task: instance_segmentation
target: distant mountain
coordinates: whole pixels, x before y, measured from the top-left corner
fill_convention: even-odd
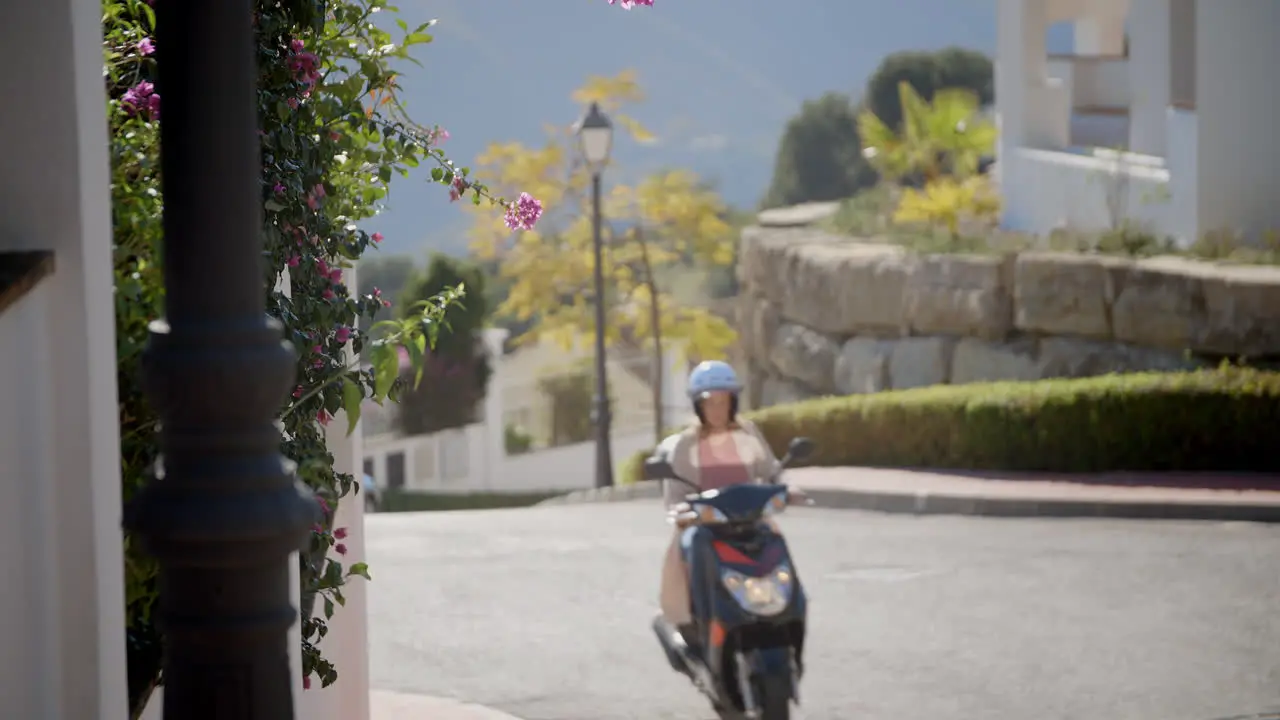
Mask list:
[[[401,17],[413,25],[436,17],[435,42],[416,51],[423,66],[405,65],[401,80],[408,107],[419,122],[447,127],[452,136],[445,146],[456,163],[469,164],[489,142],[515,140],[533,144],[541,141],[544,123],[572,123],[582,111],[568,97],[589,74],[611,75],[635,67],[649,98],[634,114],[659,135],[659,144],[642,146],[620,143],[614,152],[621,166],[615,177],[626,179],[664,167],[687,167],[715,181],[729,204],[753,208],[769,182],[775,148],[784,125],[805,100],[833,90],[859,95],[866,79],[886,54],[905,49],[936,49],[955,44],[993,53],[996,39],[995,0],[813,0],[786,3],[775,0],[662,0],[654,7],[626,12],[598,0],[401,0]],[[430,249],[454,254],[465,253],[467,217],[421,175],[396,181],[384,212],[365,226],[385,233],[384,251],[420,256]],[[1060,32],[1053,45],[1063,45]]]

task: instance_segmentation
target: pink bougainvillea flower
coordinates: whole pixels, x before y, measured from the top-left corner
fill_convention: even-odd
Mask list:
[[[321,293],[322,299],[329,300],[334,299],[336,296],[332,289],[326,289]]]
[[[305,48],[305,43],[300,39],[293,39],[291,42],[290,47],[293,52],[298,53],[302,52]]]
[[[346,538],[348,533],[347,528],[343,527],[339,527],[334,530],[333,534],[336,539],[341,540]]]
[[[302,683],[304,690],[309,690],[311,686],[311,680],[309,675],[302,678]]]
[[[542,203],[527,193],[522,191],[517,201],[508,204],[504,219],[506,226],[513,230],[528,230],[532,229],[540,217],[543,211]]]
[[[335,332],[334,337],[335,341],[344,344],[349,341],[351,334],[351,328],[344,325],[343,326],[339,326]]]
[[[289,59],[289,67],[297,81],[309,87],[313,87],[320,77],[320,60],[314,53],[306,52],[298,52],[295,45],[295,54]],[[301,41],[293,41],[297,44]]]
[[[469,187],[469,185],[464,178],[456,175],[451,184],[451,187],[449,193],[451,202],[459,200]]]
[[[288,267],[293,268],[298,267],[300,263],[300,256],[296,254],[289,256],[287,263]]]
[[[291,109],[296,110],[300,105],[300,101],[296,98],[288,98],[287,104]]]
[[[427,132],[427,136],[426,140],[429,145],[437,145],[447,140],[451,137],[450,133],[445,129],[440,127],[437,125]]]
[[[150,38],[144,38],[138,42],[137,47],[139,54],[146,56],[152,55],[155,51],[155,46],[154,41]]]
[[[273,193],[278,196],[284,194],[286,188],[282,184],[277,182],[273,187]]]
[[[159,96],[155,91],[153,83],[146,81],[142,81],[125,92],[121,99],[121,103],[127,113],[132,116],[144,113],[153,120],[159,120]]]
[[[291,395],[296,399],[301,397],[303,393],[303,386],[298,384]]]
[[[338,554],[343,555],[347,554],[347,548],[344,544],[339,542],[335,544],[334,549]]]
[[[380,243],[384,238],[383,234],[379,232],[374,232],[369,238],[375,243]]]

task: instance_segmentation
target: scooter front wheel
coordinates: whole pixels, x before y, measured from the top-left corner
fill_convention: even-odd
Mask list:
[[[761,712],[760,720],[790,720],[790,711],[792,695],[792,681],[790,677],[785,675],[767,675],[759,678],[758,691],[758,700]]]

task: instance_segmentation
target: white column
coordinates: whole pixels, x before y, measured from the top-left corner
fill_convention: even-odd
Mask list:
[[[1029,104],[1029,89],[1044,85],[1047,63],[1045,40],[1047,29],[1044,0],[999,0],[997,12],[997,54],[995,66],[996,99],[1001,131],[1000,151],[1024,146],[1028,134]]]
[[[1166,155],[1167,109],[1170,103],[1171,77],[1171,0],[1132,0],[1129,65],[1131,101],[1129,149],[1136,153],[1158,156]]]
[[[1280,109],[1280,85],[1275,76],[1280,60],[1280,5],[1276,0],[1233,0],[1229,2],[1197,2],[1196,7],[1196,114],[1199,139],[1197,145],[1199,231],[1234,230],[1256,239],[1265,232],[1280,228],[1280,205],[1274,198],[1280,183],[1280,142],[1275,125]]]
[[[485,452],[485,460],[482,472],[485,479],[483,488],[496,488],[500,482],[506,459],[505,442],[505,417],[502,399],[503,390],[506,385],[503,368],[503,346],[509,334],[508,330],[500,328],[486,328],[481,331],[484,346],[489,354],[491,373],[484,400]],[[481,476],[473,470],[472,477]]]
[[[323,688],[313,679],[312,689],[301,692],[296,714],[311,720],[369,720],[368,622],[367,581],[353,577],[342,589],[346,604],[338,606],[329,624],[329,632],[319,645],[322,653],[334,663],[339,679],[328,688]],[[359,423],[349,436],[346,412],[338,412],[325,429],[326,444],[334,459],[334,471],[353,475],[357,484],[361,482],[363,471],[362,435]],[[346,528],[347,536],[340,541],[348,552],[341,554],[331,551],[330,557],[349,569],[355,562],[365,562],[363,494],[349,494],[339,502],[335,513],[334,528]],[[355,269],[347,269],[343,277],[348,287],[356,287]],[[348,344],[346,354],[347,362],[354,362],[355,356]],[[317,601],[316,612],[322,612],[322,601]]]
[[[1047,74],[1046,35],[1048,25],[1045,0],[997,0],[997,56],[995,66],[997,118],[1000,133],[997,149],[998,180],[1003,198],[1001,223],[1005,228],[1026,229],[1035,226],[1036,188],[1028,185],[1021,172],[1020,150],[1025,147],[1059,149],[1069,144],[1070,114],[1070,91],[1059,81],[1050,82]]]
[[[1170,68],[1170,102],[1184,106],[1194,106],[1196,97],[1195,86],[1196,64],[1196,10],[1197,0],[1169,0],[1169,32],[1170,36],[1168,64]]]
[[[5,712],[15,717],[63,717],[57,647],[59,643],[56,539],[58,523],[54,505],[56,478],[53,450],[59,439],[51,420],[51,387],[48,369],[49,288],[45,283],[0,313],[0,337],[13,339],[0,350],[0,379],[9,401],[0,405],[0,459],[0,484],[10,501],[0,507],[0,546],[25,550],[6,553],[0,561],[0,573],[11,579],[0,599],[0,698],[4,699]]]
[[[1075,54],[1085,56],[1122,56],[1124,51],[1125,19],[1130,0],[1091,0],[1085,13],[1074,22],[1074,34]],[[1134,28],[1140,27],[1135,16]],[[1136,3],[1142,0],[1132,0]]]
[[[97,0],[51,0],[39,3],[7,3],[0,29],[0,63],[21,70],[0,76],[0,92],[7,98],[31,96],[38,112],[22,111],[11,105],[0,113],[0,135],[9,139],[0,175],[0,241],[6,249],[48,249],[56,251],[57,270],[47,282],[50,377],[55,378],[47,398],[50,424],[57,430],[52,465],[46,475],[14,479],[22,483],[49,483],[54,525],[24,540],[23,548],[47,544],[56,554],[52,568],[30,563],[6,582],[15,587],[52,581],[48,610],[54,633],[28,639],[32,664],[0,680],[6,698],[11,683],[30,682],[61,699],[60,717],[115,720],[127,714],[120,469],[107,134],[102,66],[101,3]],[[7,706],[6,717],[38,717]],[[43,663],[51,676],[26,677]]]

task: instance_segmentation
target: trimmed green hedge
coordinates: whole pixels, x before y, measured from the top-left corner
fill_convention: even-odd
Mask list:
[[[1218,369],[1183,373],[1145,373],[1074,379],[936,386],[918,389],[816,399],[749,412],[779,455],[793,436],[810,436],[818,446],[808,465],[906,467],[1004,471],[1100,472],[1105,471],[1199,471],[1274,472],[1280,470],[1280,373],[1226,366]],[[626,461],[621,478],[624,483],[639,480],[644,452]]]

